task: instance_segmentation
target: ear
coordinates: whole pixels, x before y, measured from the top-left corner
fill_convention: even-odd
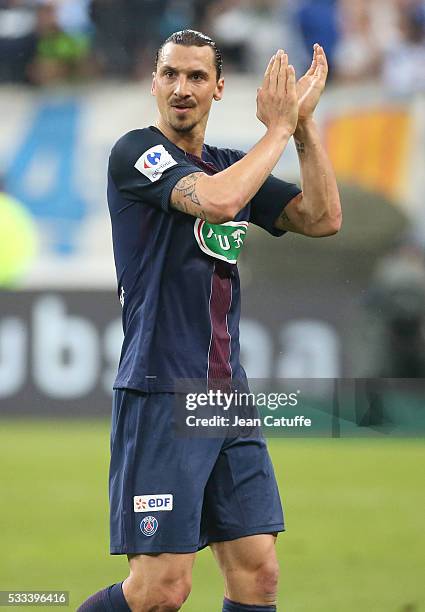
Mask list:
[[[224,92],[224,79],[220,78],[217,82],[213,97],[215,101],[219,101],[222,99]]]
[[[151,93],[151,95],[155,96],[156,94],[156,72],[153,72],[152,75]]]

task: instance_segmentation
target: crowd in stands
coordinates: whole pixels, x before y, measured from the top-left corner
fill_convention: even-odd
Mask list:
[[[159,45],[171,32],[188,27],[204,31],[216,39],[224,54],[226,72],[252,73],[260,74],[274,50],[282,46],[288,51],[298,73],[304,71],[309,62],[313,43],[318,42],[327,50],[330,67],[330,78],[337,82],[354,82],[380,79],[389,90],[402,95],[425,90],[425,0],[68,0],[0,0],[0,82],[22,82],[38,86],[67,82],[75,82],[96,77],[135,79],[146,77],[151,73],[155,51]]]

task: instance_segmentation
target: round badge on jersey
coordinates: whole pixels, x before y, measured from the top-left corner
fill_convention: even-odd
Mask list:
[[[158,528],[158,522],[156,518],[152,516],[146,516],[148,517],[144,517],[140,524],[140,528],[143,534],[148,537],[153,536],[156,532]]]

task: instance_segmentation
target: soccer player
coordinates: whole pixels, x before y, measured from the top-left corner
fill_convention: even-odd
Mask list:
[[[158,103],[157,124],[127,133],[114,146],[110,155],[108,193],[119,294],[123,310],[124,341],[114,393],[111,441],[110,492],[111,554],[127,554],[131,571],[127,579],[90,597],[81,607],[80,611],[121,610],[162,612],[179,610],[189,595],[195,552],[209,544],[223,574],[225,586],[224,612],[270,612],[276,610],[278,565],[275,550],[276,533],[284,530],[283,515],[272,465],[262,435],[205,439],[176,437],[173,432],[176,380],[193,379],[204,381],[207,388],[215,380],[244,385],[245,373],[239,362],[240,291],[237,262],[250,222],[277,237],[289,230],[309,236],[325,236],[337,233],[341,222],[340,202],[333,170],[320,141],[313,114],[326,83],[327,65],[324,50],[316,44],[311,69],[298,81],[283,49],[271,58],[257,96],[257,118],[266,126],[266,133],[247,154],[232,149],[220,149],[204,144],[204,135],[212,102],[221,100],[224,89],[221,54],[212,40],[201,33],[187,30],[173,34],[159,49],[151,90]],[[300,164],[302,190],[270,175],[292,136],[296,141]]]

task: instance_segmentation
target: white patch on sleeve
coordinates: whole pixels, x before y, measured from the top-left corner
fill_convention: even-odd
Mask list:
[[[177,164],[177,163],[163,145],[155,145],[141,155],[134,165],[135,168],[144,175],[152,182],[156,182],[161,178],[164,171]]]

